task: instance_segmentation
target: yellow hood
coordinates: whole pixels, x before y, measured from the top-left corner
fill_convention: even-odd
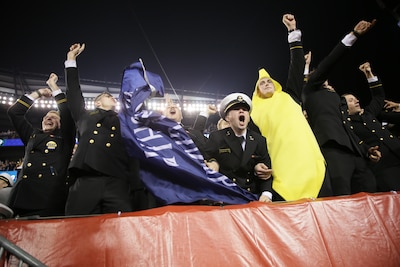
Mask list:
[[[272,81],[274,85],[275,89],[276,92],[280,92],[282,91],[282,87],[281,84],[272,78],[271,77],[269,73],[263,68],[259,70],[259,77],[256,83],[254,92],[253,93],[253,97],[257,96],[258,97],[259,97],[258,92],[258,87],[261,80],[262,79],[266,78],[270,78]]]

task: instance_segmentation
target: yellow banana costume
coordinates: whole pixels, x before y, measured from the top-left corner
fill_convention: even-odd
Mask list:
[[[303,113],[300,105],[294,101],[290,95],[282,90],[282,86],[278,82],[271,78],[266,69],[259,69],[259,78],[256,84],[252,97],[253,109],[251,113],[251,117],[254,122],[259,128],[263,136],[266,137],[268,149],[271,159],[273,174],[273,189],[283,197],[287,201],[297,200],[303,198],[316,198],[321,188],[324,179],[326,168],[325,161],[315,137]],[[261,79],[270,77],[275,87],[275,92],[270,98],[261,98],[258,93],[258,86]]]

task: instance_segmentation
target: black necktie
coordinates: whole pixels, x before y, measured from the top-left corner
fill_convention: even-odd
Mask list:
[[[243,151],[244,149],[243,142],[245,142],[245,140],[244,136],[235,136],[238,138],[239,142],[241,144]]]

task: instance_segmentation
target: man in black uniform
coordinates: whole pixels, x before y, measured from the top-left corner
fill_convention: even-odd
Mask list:
[[[230,127],[214,131],[210,133],[205,150],[207,164],[210,168],[223,174],[229,178],[239,186],[259,196],[259,201],[268,202],[272,201],[272,170],[267,166],[271,166],[270,158],[267,149],[266,138],[248,128],[250,117],[249,113],[252,106],[250,98],[246,95],[242,93],[232,93],[224,98],[221,102],[220,107],[220,116],[229,122]]]
[[[13,125],[26,147],[23,165],[16,183],[12,190],[9,201],[9,205],[13,210],[15,216],[28,216],[32,215],[47,216],[57,216],[64,215],[64,210],[68,191],[67,178],[67,168],[72,154],[72,150],[75,143],[75,126],[69,111],[65,94],[61,92],[57,84],[58,76],[52,72],[47,82],[49,88],[42,88],[21,97],[8,110],[8,115]],[[53,110],[48,112],[44,117],[42,121],[42,129],[34,129],[25,116],[35,100],[43,97],[49,97],[54,96],[58,106],[58,111]]]
[[[361,141],[371,146],[379,146],[382,156],[378,163],[370,164],[370,166],[376,176],[378,191],[384,192],[393,190],[396,191],[400,190],[400,139],[393,135],[387,128],[382,126],[381,122],[376,118],[382,113],[382,108],[385,104],[385,93],[381,82],[379,78],[373,74],[370,63],[366,62],[358,67],[365,75],[368,81],[372,98],[368,105],[362,108],[358,99],[352,94],[345,94],[343,95],[346,100],[349,112],[349,121],[353,127],[352,128]]]
[[[315,70],[308,77],[303,92],[303,104],[308,116],[308,120],[324,155],[331,180],[332,189],[334,195],[347,195],[362,192],[377,192],[375,176],[367,165],[368,160],[375,162],[379,161],[381,156],[378,146],[369,147],[362,143],[352,130],[351,125],[347,120],[348,112],[348,107],[345,100],[341,98],[327,80],[330,73],[333,68],[346,54],[359,37],[367,32],[373,26],[374,22],[360,21],[354,28],[352,32],[348,33],[335,47],[326,58],[323,59]]]
[[[85,48],[84,44],[73,44],[67,54],[65,65],[68,103],[78,131],[78,146],[71,160],[69,167],[71,182],[66,207],[66,215],[74,215],[97,214],[132,211],[132,205],[130,197],[130,187],[128,179],[128,158],[121,135],[118,115],[114,110],[117,102],[113,96],[107,92],[102,93],[95,98],[96,109],[87,112],[79,81],[79,76],[76,62],[76,58]]]

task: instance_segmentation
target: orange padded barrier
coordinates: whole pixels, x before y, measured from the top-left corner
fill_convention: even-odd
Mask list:
[[[82,217],[29,220],[0,220],[0,234],[16,244],[47,265],[56,267],[67,266],[205,266],[307,266],[374,267],[378,266],[393,267],[400,267],[400,193],[387,193],[371,194],[361,193],[350,196],[267,204],[256,202],[247,204],[220,207],[212,206],[169,206],[136,212]]]

